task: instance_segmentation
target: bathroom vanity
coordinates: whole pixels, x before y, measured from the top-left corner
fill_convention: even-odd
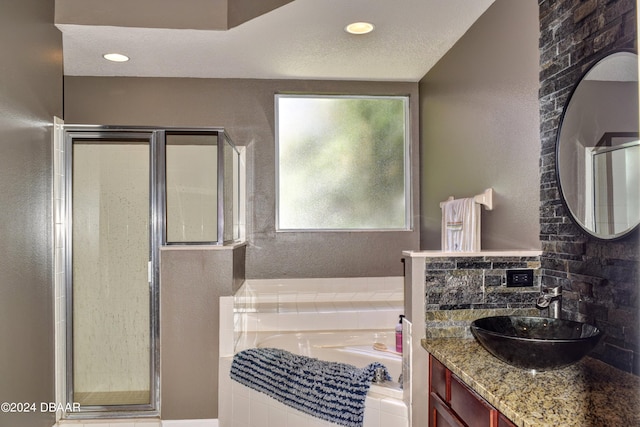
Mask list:
[[[558,370],[535,372],[514,367],[499,360],[490,354],[473,339],[465,338],[436,338],[422,340],[422,346],[430,355],[430,369],[429,426],[481,426],[498,427],[517,426],[521,427],[568,426],[631,426],[640,425],[640,378],[616,369],[600,361],[587,357],[574,365]]]
[[[489,403],[470,388],[431,354],[430,359],[430,369],[429,426],[436,427],[459,426],[467,425],[487,427],[515,427],[515,425]]]

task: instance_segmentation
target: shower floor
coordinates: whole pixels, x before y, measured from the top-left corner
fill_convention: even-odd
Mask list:
[[[74,393],[74,400],[84,406],[103,406],[120,405],[143,404],[149,404],[150,400],[149,390],[145,391],[125,391],[103,392],[78,392]]]

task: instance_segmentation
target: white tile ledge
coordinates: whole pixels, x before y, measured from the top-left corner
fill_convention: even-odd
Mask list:
[[[533,257],[542,255],[542,250],[497,250],[474,252],[445,252],[433,250],[429,250],[427,251],[403,251],[403,256],[414,258],[419,258],[470,257],[482,257],[486,256],[501,257]]]
[[[160,248],[161,251],[185,251],[189,250],[194,251],[200,251],[211,250],[215,251],[224,250],[232,250],[242,246],[246,246],[249,244],[244,241],[242,242],[235,242],[223,245],[192,244],[184,244],[162,245]]]
[[[96,419],[94,420],[63,420],[54,425],[54,427],[138,427],[219,427],[218,419],[201,419],[179,420],[138,419]]]
[[[162,427],[218,427],[219,425],[217,419],[196,419],[194,420],[180,420],[162,421]]]

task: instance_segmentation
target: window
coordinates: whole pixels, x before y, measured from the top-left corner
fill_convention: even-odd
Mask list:
[[[277,229],[281,231],[299,230],[410,230],[410,208],[408,114],[408,96],[326,96],[276,95]]]

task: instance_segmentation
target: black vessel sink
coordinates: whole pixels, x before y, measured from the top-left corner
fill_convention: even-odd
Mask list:
[[[602,336],[602,332],[594,326],[578,322],[560,319],[539,317],[511,316],[496,316],[481,318],[471,323],[471,330],[473,334],[483,347],[496,357],[503,361],[516,367],[541,371],[561,368],[577,362],[596,346]]]

